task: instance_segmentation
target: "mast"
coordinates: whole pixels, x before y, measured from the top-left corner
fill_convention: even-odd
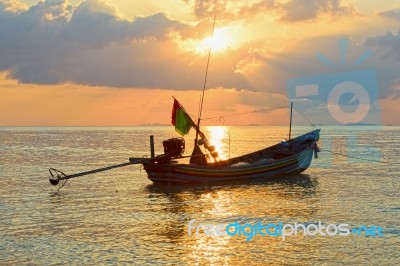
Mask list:
[[[290,116],[290,120],[289,135],[289,140],[288,138],[289,142],[291,139],[291,135],[292,121],[292,116],[293,102],[291,102]]]
[[[195,141],[195,146],[197,143],[198,137],[200,129],[200,124],[203,106],[204,98],[205,91],[208,74],[209,65],[210,61],[211,52],[212,48],[212,43],[211,43],[209,48],[207,64],[205,76],[203,89],[201,98],[197,124],[196,136]],[[216,16],[215,14],[213,22],[212,35],[212,41],[213,39],[215,26]]]

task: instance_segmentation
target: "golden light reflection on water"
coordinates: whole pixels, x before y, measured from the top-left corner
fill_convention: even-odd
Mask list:
[[[169,217],[178,214],[185,216],[183,227],[177,231],[174,219],[168,219],[164,220],[161,231],[166,240],[177,243],[184,248],[181,252],[187,262],[194,262],[210,265],[228,265],[238,263],[242,260],[234,256],[243,244],[253,249],[260,249],[260,252],[253,256],[255,261],[261,262],[263,253],[266,247],[271,251],[279,253],[282,245],[288,243],[292,251],[296,252],[299,248],[294,245],[301,237],[294,237],[284,242],[279,238],[255,236],[253,240],[246,242],[243,236],[207,236],[201,228],[198,236],[195,235],[195,228],[190,237],[188,233],[188,222],[192,219],[196,220],[195,224],[225,224],[232,223],[238,220],[242,224],[248,223],[255,224],[260,220],[264,223],[283,221],[298,218],[302,221],[308,221],[317,215],[309,205],[314,202],[313,197],[316,184],[306,176],[299,176],[295,182],[283,183],[261,183],[223,186],[211,188],[205,187],[193,189],[172,190],[154,187],[149,190],[154,191],[158,200],[167,200],[169,208],[164,209],[161,216]],[[303,198],[309,198],[308,203],[299,200]]]
[[[232,197],[231,199],[232,194],[226,191],[215,191],[217,192],[204,194],[199,199],[205,202],[211,202],[210,206],[207,210],[203,210],[207,213],[217,218],[220,217],[232,216],[236,214],[234,209],[233,211],[232,206]]]
[[[93,264],[123,264],[146,265],[162,264],[175,265],[256,265],[375,264],[395,265],[399,258],[397,250],[398,242],[398,204],[392,196],[396,195],[398,166],[392,164],[393,176],[388,175],[380,164],[356,164],[333,159],[333,168],[311,168],[304,174],[280,181],[216,184],[176,187],[151,185],[144,172],[133,166],[72,180],[55,196],[53,187],[49,187],[45,170],[50,166],[60,166],[67,174],[102,167],[106,164],[118,163],[133,155],[138,156],[149,154],[148,145],[143,144],[151,134],[156,135],[158,140],[169,139],[173,128],[146,128],[110,129],[18,129],[0,132],[2,158],[0,171],[3,185],[0,189],[0,231],[2,235],[0,257],[3,264],[17,265],[22,264],[82,264],[82,259]],[[284,241],[278,237],[256,236],[249,242],[242,236],[207,237],[203,231],[199,237],[188,236],[188,222],[193,218],[199,223],[231,223],[238,220],[241,224],[263,222],[301,222],[350,223],[354,225],[380,225],[386,229],[385,238],[361,237],[305,237],[301,235],[289,237]],[[227,156],[229,129],[231,130],[231,155],[238,156],[278,142],[287,132],[287,127],[209,127],[207,134],[222,156]],[[382,149],[383,160],[397,159],[400,148],[400,128],[390,129],[385,132],[388,140],[381,141],[380,135],[361,135],[360,143],[371,143]],[[334,150],[343,153],[346,143],[342,139],[333,142]],[[326,151],[315,162],[318,167],[329,159]],[[324,131],[323,138],[328,134],[337,136],[340,132],[335,128]],[[349,129],[341,129],[342,135],[350,135]],[[188,140],[188,146],[194,143]]]
[[[215,126],[211,127],[207,127],[207,128],[209,139],[210,144],[215,146],[215,150],[219,153],[219,158],[223,160],[228,159],[229,153],[228,149],[229,149],[228,145],[229,139],[229,128],[224,126]]]

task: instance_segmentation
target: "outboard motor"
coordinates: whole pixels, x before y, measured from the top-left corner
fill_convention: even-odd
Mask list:
[[[177,158],[181,157],[185,150],[185,140],[182,138],[173,138],[163,141],[164,153],[166,158],[168,159],[173,158]]]

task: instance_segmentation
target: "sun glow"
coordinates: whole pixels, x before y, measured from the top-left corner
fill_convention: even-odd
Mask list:
[[[214,34],[213,36],[204,38],[205,39],[200,40],[196,48],[196,50],[200,53],[209,52],[207,51],[211,48],[212,52],[223,52],[230,48],[232,48],[235,44],[235,40],[233,36],[232,32],[230,32],[230,28],[217,28],[219,29],[215,29]]]
[[[200,39],[196,38],[192,38],[182,39],[182,36],[177,36],[177,41],[181,49],[203,55],[207,54],[211,47],[212,52],[223,53],[229,50],[236,50],[240,45],[238,36],[242,36],[241,28],[238,24],[234,26],[228,26],[221,28],[216,28],[214,32],[213,36],[206,36]]]
[[[227,144],[229,136],[228,135],[228,130],[226,127],[222,126],[215,126],[211,127],[207,127],[208,132],[210,137],[209,140],[210,144],[215,146],[215,150],[219,153],[219,158],[222,159],[227,159],[228,155],[227,156],[227,151],[229,148]]]

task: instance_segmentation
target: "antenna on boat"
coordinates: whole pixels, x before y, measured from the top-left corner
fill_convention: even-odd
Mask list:
[[[290,120],[289,133],[289,137],[288,141],[292,140],[291,139],[291,135],[292,123],[292,114],[293,106],[293,102],[291,102],[290,115]]]
[[[195,146],[197,143],[200,127],[200,124],[202,112],[205,91],[207,80],[209,66],[211,53],[212,47],[212,41],[210,44],[208,55],[207,65],[205,75],[204,84],[200,102],[200,106],[199,111],[197,126],[195,142]],[[216,19],[216,15],[214,15],[213,25],[212,32],[212,37],[211,35],[212,40],[213,40],[215,25]]]

